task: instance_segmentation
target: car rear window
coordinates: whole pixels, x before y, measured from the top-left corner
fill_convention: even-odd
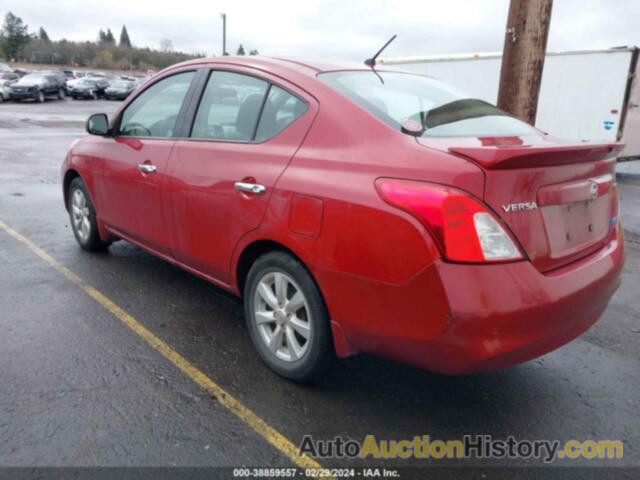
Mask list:
[[[518,136],[536,133],[535,129],[485,101],[472,98],[447,84],[429,77],[407,73],[364,70],[360,71],[343,71],[323,73],[317,75],[320,79],[346,97],[394,129],[414,136],[431,137],[465,137]]]

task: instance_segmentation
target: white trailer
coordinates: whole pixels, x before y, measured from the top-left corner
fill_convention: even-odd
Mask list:
[[[544,66],[536,120],[536,127],[555,136],[580,140],[599,140],[612,141],[619,140],[626,143],[620,159],[640,157],[640,99],[638,47],[624,47],[604,50],[594,50],[555,52],[547,52]],[[495,104],[497,100],[501,63],[501,53],[478,53],[435,56],[384,58],[380,61],[381,67],[424,74],[446,81],[472,96]]]

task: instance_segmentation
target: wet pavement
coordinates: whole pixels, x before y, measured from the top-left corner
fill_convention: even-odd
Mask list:
[[[382,439],[412,439],[415,435],[452,439],[472,434],[533,439],[622,439],[626,453],[621,460],[558,460],[561,466],[640,467],[640,216],[640,181],[620,179],[623,223],[627,223],[627,258],[623,282],[601,321],[576,341],[537,360],[510,369],[482,375],[455,377],[442,376],[365,355],[340,361],[325,378],[313,385],[296,385],[279,378],[261,363],[248,337],[239,300],[197,278],[124,242],[114,243],[107,254],[88,254],[76,246],[62,202],[59,169],[68,145],[83,133],[84,120],[91,112],[113,112],[119,103],[67,100],[35,104],[0,104],[0,219],[97,289],[296,446],[306,434],[326,440],[338,435],[358,440],[371,433]],[[13,237],[0,228],[0,466],[293,466],[291,459],[195,383],[92,298]],[[332,459],[317,461],[324,466],[400,466],[541,465],[539,461],[422,460],[356,461]],[[638,479],[638,470],[609,469],[606,476]],[[584,469],[562,469],[562,478],[585,478]],[[446,473],[463,476],[469,471],[450,468]]]

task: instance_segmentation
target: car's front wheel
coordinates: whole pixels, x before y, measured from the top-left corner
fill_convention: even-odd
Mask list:
[[[88,251],[97,251],[106,249],[110,244],[100,238],[98,230],[96,212],[86,187],[81,178],[77,177],[70,184],[68,192],[68,205],[71,224],[75,237],[79,245],[84,249]]]
[[[45,97],[44,92],[40,90],[41,91],[38,91],[36,100],[38,101],[36,102],[42,103],[45,101]]]
[[[320,292],[312,277],[303,265],[289,254],[282,252],[271,252],[259,258],[252,266],[248,275],[244,294],[245,314],[250,335],[254,345],[267,365],[280,375],[294,381],[309,381],[322,373],[334,358],[329,316]]]

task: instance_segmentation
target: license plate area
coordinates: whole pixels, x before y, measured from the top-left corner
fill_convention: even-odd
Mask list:
[[[576,253],[601,241],[605,238],[609,229],[610,203],[608,195],[603,195],[596,199],[542,207],[542,212],[549,242],[551,258],[561,258]]]

